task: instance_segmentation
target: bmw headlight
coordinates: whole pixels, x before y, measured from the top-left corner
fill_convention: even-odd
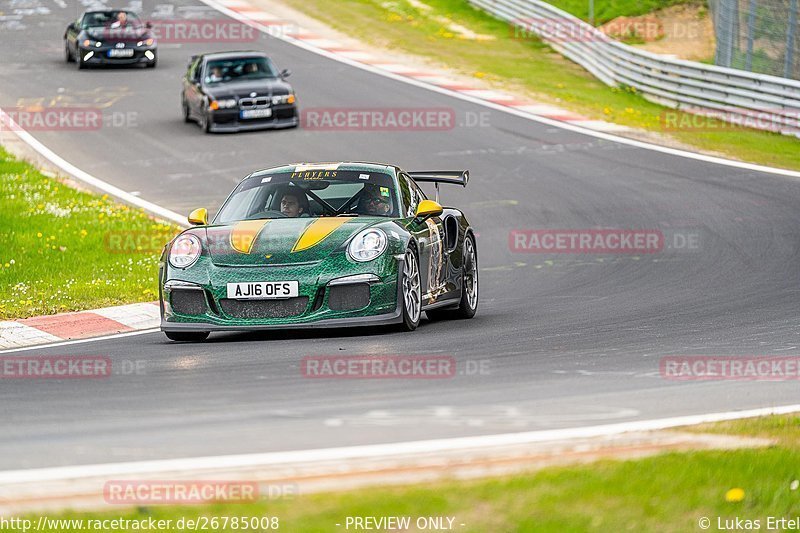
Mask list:
[[[187,268],[195,263],[198,259],[202,250],[200,239],[196,236],[192,234],[183,234],[176,239],[172,245],[169,256],[169,262],[173,267],[182,269]]]
[[[293,104],[295,101],[295,94],[288,94],[286,95],[280,95],[272,97],[272,105],[289,104]]]
[[[145,46],[151,46],[155,43],[153,38],[147,38],[147,39],[137,42],[137,46],[140,47],[144,45]]]
[[[237,104],[237,100],[235,99],[225,99],[221,100],[217,100],[217,102],[219,106],[219,108],[232,108],[236,106]]]
[[[376,228],[369,228],[358,233],[351,241],[348,247],[348,254],[351,259],[358,262],[364,262],[373,260],[382,254],[387,249],[387,236],[383,230]]]

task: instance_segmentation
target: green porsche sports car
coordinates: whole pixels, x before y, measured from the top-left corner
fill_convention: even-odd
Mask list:
[[[461,211],[438,204],[439,183],[467,186],[469,171],[407,172],[393,165],[352,162],[344,163],[296,164],[258,171],[244,178],[228,197],[210,224],[206,209],[196,209],[188,218],[193,227],[181,233],[165,246],[159,265],[161,328],[169,339],[177,341],[202,341],[213,331],[334,327],[397,324],[408,331],[417,328],[423,310],[430,319],[474,317],[478,302],[477,250],[473,230]],[[428,199],[417,182],[434,182],[438,201]]]

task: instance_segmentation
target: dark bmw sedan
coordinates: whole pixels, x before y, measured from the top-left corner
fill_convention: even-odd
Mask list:
[[[291,73],[287,70],[278,72],[272,61],[262,51],[211,53],[192,57],[183,81],[182,106],[185,122],[196,121],[204,132],[231,132],[261,129],[294,127],[298,125],[296,97],[290,84],[284,80]]]
[[[65,58],[67,62],[76,62],[79,69],[83,69],[88,65],[107,65],[111,64],[124,65],[142,64],[152,68],[157,66],[157,44],[149,23],[143,23],[135,13],[124,10],[99,10],[85,12],[77,21],[69,24],[64,35]]]

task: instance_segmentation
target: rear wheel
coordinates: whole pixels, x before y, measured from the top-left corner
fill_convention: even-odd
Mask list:
[[[469,234],[464,241],[464,251],[462,271],[462,292],[458,309],[445,309],[426,311],[426,314],[430,320],[454,319],[463,318],[472,318],[476,313],[478,301],[478,277],[477,254],[473,238]]]
[[[413,248],[409,248],[405,254],[400,283],[401,283],[403,328],[408,331],[412,331],[416,329],[419,324],[421,313],[421,288],[419,268],[419,263],[416,252]]]
[[[173,341],[184,342],[202,342],[209,336],[210,332],[186,332],[164,331],[167,338]]]

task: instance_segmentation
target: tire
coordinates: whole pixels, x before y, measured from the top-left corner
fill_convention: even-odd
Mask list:
[[[204,110],[200,112],[200,117],[198,123],[201,129],[205,134],[210,133],[210,121],[208,116],[208,112],[205,110],[206,106],[204,104]]]
[[[406,331],[413,331],[418,327],[421,316],[421,288],[419,262],[416,251],[411,247],[406,251],[403,265],[403,269],[400,275],[402,306],[402,329]]]
[[[149,68],[156,68],[158,60],[157,55],[154,60],[150,63],[146,64],[146,67]]]
[[[76,50],[75,61],[77,65],[78,70],[82,70],[86,68],[86,64],[85,63],[82,59],[80,55],[80,52]]]
[[[186,103],[185,99],[182,98],[182,106],[184,121],[185,123],[189,123],[192,122],[190,115],[188,104]]]
[[[477,310],[479,290],[478,275],[477,253],[473,237],[468,234],[464,242],[464,249],[462,271],[462,292],[458,309],[445,309],[426,311],[427,317],[432,321],[447,319],[469,319],[475,316]]]
[[[173,341],[182,342],[202,342],[209,336],[210,332],[186,332],[164,331],[167,338]]]
[[[68,64],[74,61],[74,59],[71,52],[70,51],[68,41],[65,40],[65,60]]]

